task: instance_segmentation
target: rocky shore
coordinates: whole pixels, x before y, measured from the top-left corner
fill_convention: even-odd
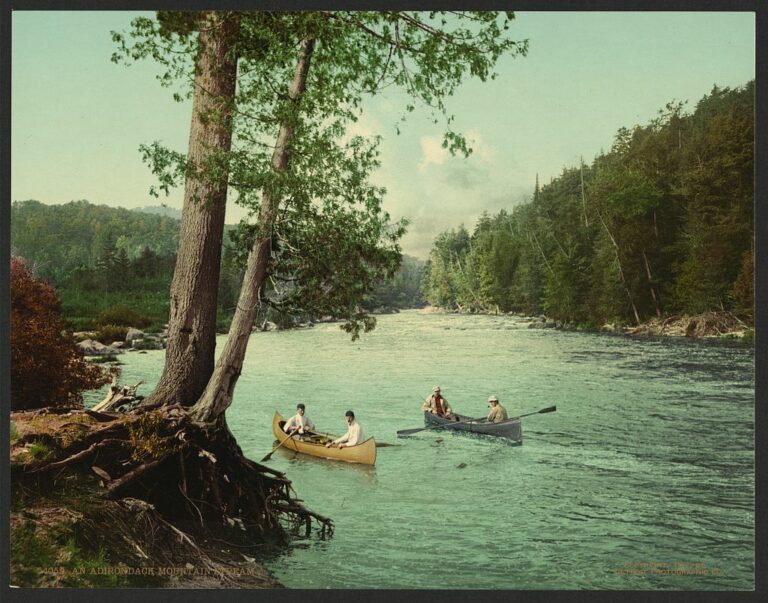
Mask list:
[[[751,340],[755,329],[728,311],[715,311],[692,315],[672,315],[652,319],[636,326],[631,326],[608,323],[597,327],[553,320],[543,315],[533,317],[514,313],[463,311],[455,311],[432,306],[427,306],[419,311],[426,313],[440,313],[514,316],[527,322],[530,329],[553,329],[573,331],[596,331],[634,336],[665,336],[699,338],[725,338]]]

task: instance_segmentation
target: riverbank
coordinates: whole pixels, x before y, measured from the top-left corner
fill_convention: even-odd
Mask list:
[[[661,336],[699,338],[723,338],[741,340],[747,342],[754,341],[754,328],[747,324],[728,311],[715,311],[692,315],[671,315],[652,319],[635,326],[607,323],[599,327],[559,321],[554,320],[543,315],[535,317],[514,313],[466,311],[458,311],[432,306],[426,306],[419,311],[426,314],[445,313],[449,314],[476,315],[509,316],[519,318],[528,322],[528,328],[539,328],[572,331],[613,333],[631,336]]]
[[[164,509],[150,496],[140,498],[130,492],[115,496],[121,478],[113,479],[123,448],[134,457],[142,449],[157,445],[154,440],[140,437],[141,420],[76,409],[43,409],[11,413],[11,584],[20,587],[147,587],[174,588],[279,588],[283,586],[259,560],[277,554],[286,542],[277,534],[262,530],[258,536],[246,531],[241,520],[235,515],[229,525],[202,519],[195,521]],[[117,442],[118,434],[127,430],[125,441]],[[108,430],[112,439],[101,437]],[[196,499],[199,506],[207,501]],[[194,480],[192,473],[185,480]]]

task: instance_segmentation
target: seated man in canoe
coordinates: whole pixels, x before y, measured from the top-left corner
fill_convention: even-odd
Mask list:
[[[353,446],[362,443],[366,439],[361,426],[355,419],[354,411],[348,410],[345,414],[345,419],[347,423],[348,427],[347,433],[340,437],[330,442],[326,443],[326,447],[334,447],[341,448]]]
[[[422,410],[450,420],[458,420],[453,414],[452,409],[446,399],[441,394],[441,390],[440,386],[435,386],[433,389],[432,394],[426,398],[424,403],[422,406]]]
[[[314,423],[305,415],[306,409],[305,405],[303,403],[299,403],[296,408],[297,410],[296,414],[288,419],[283,426],[283,431],[287,433],[297,432],[300,436],[307,435],[312,435],[312,432],[316,429]]]
[[[499,403],[498,399],[494,394],[488,398],[488,403],[491,408],[486,419],[487,422],[496,423],[508,420],[508,414],[504,406]]]

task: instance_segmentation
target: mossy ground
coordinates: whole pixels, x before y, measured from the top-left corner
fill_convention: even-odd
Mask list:
[[[65,508],[43,508],[32,511],[25,511],[11,519],[11,583],[16,586],[29,587],[71,587],[84,588],[161,586],[161,581],[155,577],[130,574],[126,565],[110,560],[104,550],[87,551],[77,544],[71,518]],[[58,520],[51,521],[50,516],[57,516]]]

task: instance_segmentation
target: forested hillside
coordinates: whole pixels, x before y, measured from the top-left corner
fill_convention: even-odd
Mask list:
[[[13,202],[11,210],[11,254],[23,257],[38,276],[55,286],[61,299],[63,316],[74,329],[89,329],[98,326],[100,314],[115,315],[114,308],[126,307],[139,315],[143,324],[157,328],[167,320],[169,290],[178,246],[179,220],[161,214],[175,211],[160,207],[147,207],[140,211],[92,204],[86,201],[75,201],[61,205],[50,205],[31,200]],[[420,280],[422,261],[407,257],[393,278],[379,286],[365,304],[370,309],[413,307],[421,303]],[[219,296],[219,327],[225,329],[234,310],[243,274],[243,261],[233,249],[234,243],[225,235]],[[284,323],[273,312],[268,318]],[[227,226],[224,232],[229,232],[235,227]]]
[[[610,151],[598,155],[591,164],[565,168],[559,177],[536,189],[531,202],[494,215],[483,214],[471,233],[463,226],[440,235],[435,242],[425,269],[423,292],[428,303],[446,308],[482,311],[512,311],[530,314],[544,313],[553,319],[597,326],[608,322],[633,324],[665,314],[729,310],[750,322],[753,316],[754,81],[738,89],[716,88],[698,102],[692,112],[686,112],[682,103],[670,103],[648,125],[619,129]]]
[[[23,256],[35,265],[39,275],[58,284],[73,270],[80,267],[92,267],[96,265],[108,247],[114,247],[116,253],[124,254],[130,260],[138,258],[146,248],[158,256],[169,256],[175,254],[178,243],[178,220],[148,213],[94,204],[81,200],[59,205],[47,205],[37,201],[14,201],[11,208],[11,241],[12,253]]]

